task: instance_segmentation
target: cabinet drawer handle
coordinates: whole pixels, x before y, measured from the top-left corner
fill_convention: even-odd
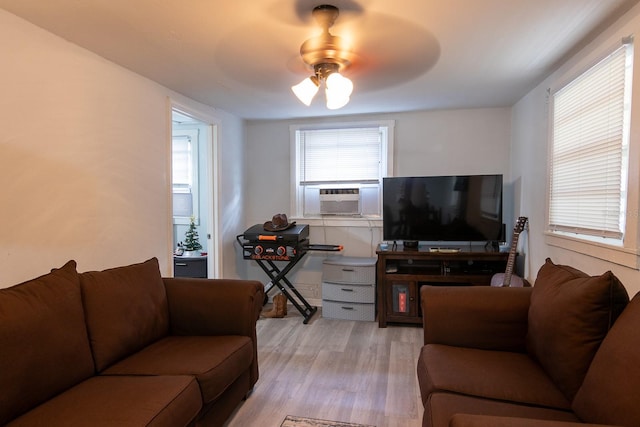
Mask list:
[[[341,308],[344,310],[354,310],[354,308],[352,307],[348,307],[342,306]]]
[[[355,270],[347,268],[343,268],[342,271],[348,272],[352,272]]]
[[[185,266],[186,268],[187,264],[188,263],[176,263],[175,266]]]
[[[342,291],[349,292],[354,292],[354,290],[349,288],[341,288]]]

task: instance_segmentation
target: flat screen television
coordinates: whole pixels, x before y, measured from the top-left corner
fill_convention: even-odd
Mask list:
[[[410,177],[393,177],[383,178],[383,241],[403,241],[406,246],[417,246],[417,242],[495,242],[503,240],[502,196],[503,192],[503,178],[501,174],[489,175],[424,176]]]

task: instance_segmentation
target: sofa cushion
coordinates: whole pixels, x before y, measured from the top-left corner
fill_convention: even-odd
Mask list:
[[[86,330],[79,282],[75,261],[70,261],[62,267],[40,277],[0,291],[0,391],[0,425],[93,375],[95,371]]]
[[[599,276],[590,276],[569,266],[556,265],[548,258],[539,271],[532,293],[528,317],[527,347],[530,354],[537,359],[547,373],[569,400],[573,399],[601,342],[616,319],[627,304],[629,299],[625,288],[615,276],[609,271]]]
[[[243,336],[169,336],[149,346],[112,366],[104,371],[103,375],[191,375],[195,376],[200,386],[205,405],[212,402],[221,394],[242,374],[247,371],[253,360],[253,346],[250,338]]]
[[[470,396],[442,392],[432,393],[425,405],[422,427],[439,427],[450,426],[450,421],[454,415],[459,413],[508,417],[518,417],[542,420],[552,420],[568,422],[579,422],[580,420],[571,412],[535,406],[525,405],[502,401],[491,400]]]
[[[474,349],[434,344],[430,344],[422,347],[418,362],[418,375],[421,394],[424,404],[431,393],[443,391],[490,399],[566,410],[570,410],[570,403],[536,362],[525,354],[497,351]]]
[[[169,319],[167,298],[157,259],[153,258],[142,263],[119,267],[102,271],[84,272],[80,276],[89,336],[96,366],[99,372],[117,361],[143,348],[147,345],[167,335],[169,327]]]
[[[578,421],[572,422],[552,420],[544,420],[528,418],[481,415],[457,414],[452,417],[448,427],[607,427],[602,425],[586,424]]]
[[[588,371],[583,383],[574,400],[573,408],[577,415],[587,422],[596,423],[613,424],[623,426],[640,426],[640,405],[638,405],[638,390],[640,390],[640,329],[640,294],[636,294],[631,302],[620,316],[602,343]]]
[[[37,407],[8,425],[12,427],[29,427],[36,426],[59,427],[102,427],[125,426],[174,427],[188,426],[197,415],[202,406],[200,394],[197,384],[193,377],[185,376],[169,376],[155,377],[151,376],[111,377],[98,376],[89,379]]]

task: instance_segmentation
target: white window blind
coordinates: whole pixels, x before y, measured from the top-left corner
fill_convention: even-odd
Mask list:
[[[199,202],[198,181],[198,149],[199,133],[198,129],[182,129],[174,131],[172,142],[172,176],[173,198],[173,209],[174,223],[188,223],[191,216],[195,217],[196,223],[198,223]]]
[[[172,153],[172,163],[173,185],[182,188],[188,188],[192,185],[193,175],[192,165],[193,165],[192,157],[191,142],[191,138],[187,136],[173,136]]]
[[[549,230],[621,239],[624,233],[628,155],[628,121],[631,57],[631,47],[625,44],[553,95],[552,148],[550,160],[549,217]]]
[[[301,185],[332,183],[356,183],[379,182],[381,174],[381,164],[382,148],[380,130],[379,126],[371,128],[357,128],[306,130],[300,131],[300,145]]]

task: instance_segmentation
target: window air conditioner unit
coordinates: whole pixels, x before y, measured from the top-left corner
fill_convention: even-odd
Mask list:
[[[358,215],[361,213],[360,192],[359,188],[325,188],[320,190],[320,213],[330,215]]]

